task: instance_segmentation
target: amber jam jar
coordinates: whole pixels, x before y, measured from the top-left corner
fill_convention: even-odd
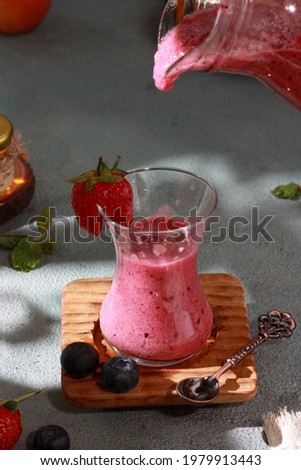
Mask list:
[[[20,142],[20,136],[17,132],[15,135],[12,122],[5,115],[0,115],[0,225],[12,217],[20,213],[29,203],[33,195],[35,182],[32,170],[27,160],[28,153],[22,149]]]

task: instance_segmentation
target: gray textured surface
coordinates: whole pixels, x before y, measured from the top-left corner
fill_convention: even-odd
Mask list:
[[[31,155],[31,162],[37,181],[35,195],[29,207],[19,216],[0,228],[5,231],[24,225],[45,206],[55,206],[59,216],[72,216],[70,186],[65,179],[93,167],[100,153],[110,160],[121,153],[125,168],[150,165],[170,165],[184,168],[201,174],[216,186],[219,196],[218,214],[225,227],[233,214],[249,217],[252,206],[258,206],[261,218],[267,214],[276,215],[267,228],[275,241],[236,244],[228,240],[218,244],[207,241],[201,248],[200,272],[231,272],[244,282],[252,335],[257,333],[257,315],[273,308],[291,311],[300,322],[300,216],[301,202],[278,201],[269,192],[274,186],[294,180],[301,183],[301,114],[255,80],[247,77],[217,74],[209,76],[191,72],[179,79],[174,90],[166,94],[157,91],[153,85],[152,72],[158,24],[163,1],[135,0],[113,2],[55,0],[46,21],[32,33],[17,37],[0,37],[0,112],[9,116],[23,136]],[[27,274],[18,273],[10,268],[8,251],[0,251],[0,319],[5,339],[1,346],[1,397],[11,397],[45,387],[46,391],[34,399],[23,403],[24,431],[15,448],[25,449],[27,436],[38,427],[52,422],[63,425],[70,433],[73,449],[266,449],[259,421],[261,414],[286,406],[291,410],[300,411],[300,329],[288,340],[266,344],[255,353],[259,382],[258,396],[249,403],[201,407],[173,407],[91,411],[76,409],[65,403],[60,388],[60,309],[62,288],[70,281],[82,277],[98,277],[112,275],[114,268],[114,248],[99,241],[92,244],[64,243],[60,231],[57,253],[45,259],[40,269]]]

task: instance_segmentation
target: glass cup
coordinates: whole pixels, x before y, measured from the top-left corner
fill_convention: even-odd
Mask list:
[[[199,278],[197,263],[198,250],[207,220],[217,206],[217,194],[213,186],[199,176],[180,169],[170,168],[147,168],[130,170],[126,176],[132,187],[134,199],[133,218],[127,226],[121,225],[108,218],[103,210],[99,208],[105,220],[113,239],[116,252],[116,268],[110,289],[102,304],[100,312],[100,327],[105,340],[117,353],[129,356],[142,365],[157,366],[161,367],[181,362],[193,356],[199,352],[211,333],[213,322],[213,315]]]

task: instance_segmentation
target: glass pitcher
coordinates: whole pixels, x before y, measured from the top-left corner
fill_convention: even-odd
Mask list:
[[[100,208],[113,239],[116,252],[116,268],[110,289],[102,304],[100,312],[100,326],[103,336],[111,347],[117,352],[131,357],[141,364],[153,366],[166,366],[186,360],[198,353],[207,340],[212,330],[213,314],[200,282],[197,263],[198,250],[208,217],[213,213],[217,203],[217,195],[215,189],[206,181],[200,177],[179,169],[161,168],[131,170],[126,177],[132,186],[134,199],[134,217],[128,226],[121,225],[108,218]]]
[[[156,85],[160,90],[167,90],[173,87],[174,81],[183,73],[189,70],[200,70],[207,73],[212,73],[217,71],[250,75],[260,80],[266,85],[297,108],[301,110],[301,0],[186,0],[185,4],[193,13],[185,16],[176,27],[170,30],[159,44],[155,58],[154,77]],[[177,2],[173,0],[175,7]]]

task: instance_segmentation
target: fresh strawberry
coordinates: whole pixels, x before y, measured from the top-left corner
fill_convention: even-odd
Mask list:
[[[11,449],[16,443],[21,435],[22,429],[21,418],[19,409],[12,410],[3,404],[0,408],[0,450],[6,450]]]
[[[16,443],[21,435],[22,429],[22,425],[21,416],[20,412],[18,408],[18,403],[41,392],[39,390],[38,392],[34,392],[18,398],[14,400],[7,400],[9,401],[1,400],[0,403],[0,450],[8,450],[12,448]]]
[[[101,231],[103,220],[98,210],[97,203],[109,218],[122,225],[128,225],[133,215],[133,192],[130,184],[124,177],[126,173],[118,168],[119,157],[111,170],[103,161],[100,157],[96,170],[91,170],[75,178],[70,179],[69,182],[74,184],[72,192],[72,205],[80,226],[88,232],[98,236]]]

